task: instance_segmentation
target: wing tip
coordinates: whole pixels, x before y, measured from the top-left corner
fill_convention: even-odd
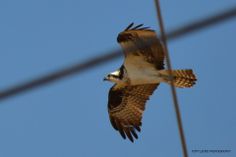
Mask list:
[[[131,125],[133,126],[124,126],[118,129],[119,132],[123,138],[124,139],[128,138],[132,143],[136,140],[134,139],[138,139],[138,135],[135,130],[137,130],[139,133],[141,130],[139,126],[135,126]]]
[[[134,22],[130,23],[124,30],[124,31],[135,30],[142,30],[151,31],[155,31],[152,29],[149,28],[151,27],[141,27],[145,24],[139,24],[135,26],[134,27]]]
[[[134,22],[131,23],[126,27],[124,31],[126,31],[130,29],[134,24]]]
[[[134,26],[134,23],[133,22],[127,26],[123,31],[118,34],[117,38],[117,42],[119,43],[131,40],[133,40],[134,36],[133,37],[132,32],[130,35],[129,31],[147,31],[156,33],[155,32],[152,28],[151,30],[150,27],[141,27],[145,24],[141,24]]]
[[[134,140],[129,127],[125,127],[127,128],[124,128],[124,131],[129,140],[130,140],[133,144]]]

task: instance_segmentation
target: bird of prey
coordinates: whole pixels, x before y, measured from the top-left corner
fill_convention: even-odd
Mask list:
[[[114,129],[118,131],[125,140],[127,136],[131,142],[138,138],[137,133],[141,131],[142,119],[142,115],[145,109],[146,102],[161,82],[169,84],[173,81],[173,86],[182,88],[187,87],[192,87],[195,83],[197,79],[191,69],[177,70],[173,70],[170,75],[169,71],[164,69],[164,49],[162,44],[156,35],[155,31],[147,27],[143,27],[143,24],[135,26],[132,22],[127,28],[118,35],[117,41],[121,46],[123,50],[125,58],[122,66],[117,70],[107,75],[104,79],[116,83],[110,88],[108,99],[108,110],[110,121]],[[153,43],[150,45],[150,40]],[[131,50],[130,47],[134,47]]]

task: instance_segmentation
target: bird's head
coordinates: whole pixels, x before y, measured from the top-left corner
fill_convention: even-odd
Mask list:
[[[115,71],[110,73],[105,77],[104,76],[104,81],[110,81],[116,83],[120,83],[122,80],[122,75],[120,69],[119,69]]]

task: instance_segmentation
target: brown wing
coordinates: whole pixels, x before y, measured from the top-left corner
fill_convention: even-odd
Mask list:
[[[160,84],[144,84],[146,85],[127,86],[123,88],[116,89],[116,85],[115,85],[111,88],[109,92],[108,109],[110,119],[111,123],[114,128],[115,129],[120,132],[121,135],[125,140],[126,136],[133,142],[133,137],[138,138],[138,137],[135,130],[140,131],[141,131],[140,126],[141,128],[142,123],[141,123],[143,111],[145,110],[145,104],[149,97],[157,87]]]
[[[164,53],[163,46],[159,39],[158,39],[156,34],[154,30],[149,29],[149,27],[141,27],[144,25],[139,25],[132,28],[133,24],[132,22],[125,30],[118,35],[117,40],[123,49],[126,57],[129,55],[140,56],[144,56],[146,62],[153,64],[155,68],[159,70],[164,69]],[[132,50],[132,53],[129,51]]]

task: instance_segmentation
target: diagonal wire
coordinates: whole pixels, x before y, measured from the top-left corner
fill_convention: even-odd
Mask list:
[[[179,106],[177,94],[176,89],[174,85],[173,79],[171,79],[171,90],[173,101],[174,106],[175,110],[178,127],[180,137],[181,141],[182,150],[184,157],[188,157],[187,147],[182,124],[181,115],[179,108]],[[164,46],[164,50],[166,58],[167,68],[170,76],[174,76],[172,74],[172,67],[170,58],[169,53],[167,42],[167,39],[165,34],[164,23],[162,17],[160,4],[159,0],[154,0],[156,8],[157,16],[160,29],[161,35],[161,39],[163,42]]]
[[[215,25],[215,24],[223,22],[232,18],[236,16],[236,8],[235,6],[229,9],[207,18],[199,20],[190,24],[179,28],[166,34],[168,40],[169,39],[175,38],[180,36],[184,36],[184,35],[198,31],[201,29],[205,28],[207,26]]]
[[[37,87],[40,87],[59,80],[66,77],[76,74],[78,74],[85,71],[98,66],[107,62],[115,59],[122,56],[122,52],[120,50],[116,50],[105,54],[101,56],[97,56],[86,61],[81,63],[75,64],[71,66],[59,70],[32,80],[10,87],[2,91],[0,91],[0,101],[24,92],[28,91]],[[217,14],[186,25],[169,32],[166,36],[168,40],[171,40],[182,37],[193,32],[195,32],[208,27],[216,24],[230,19],[236,16],[236,7],[233,7]]]

